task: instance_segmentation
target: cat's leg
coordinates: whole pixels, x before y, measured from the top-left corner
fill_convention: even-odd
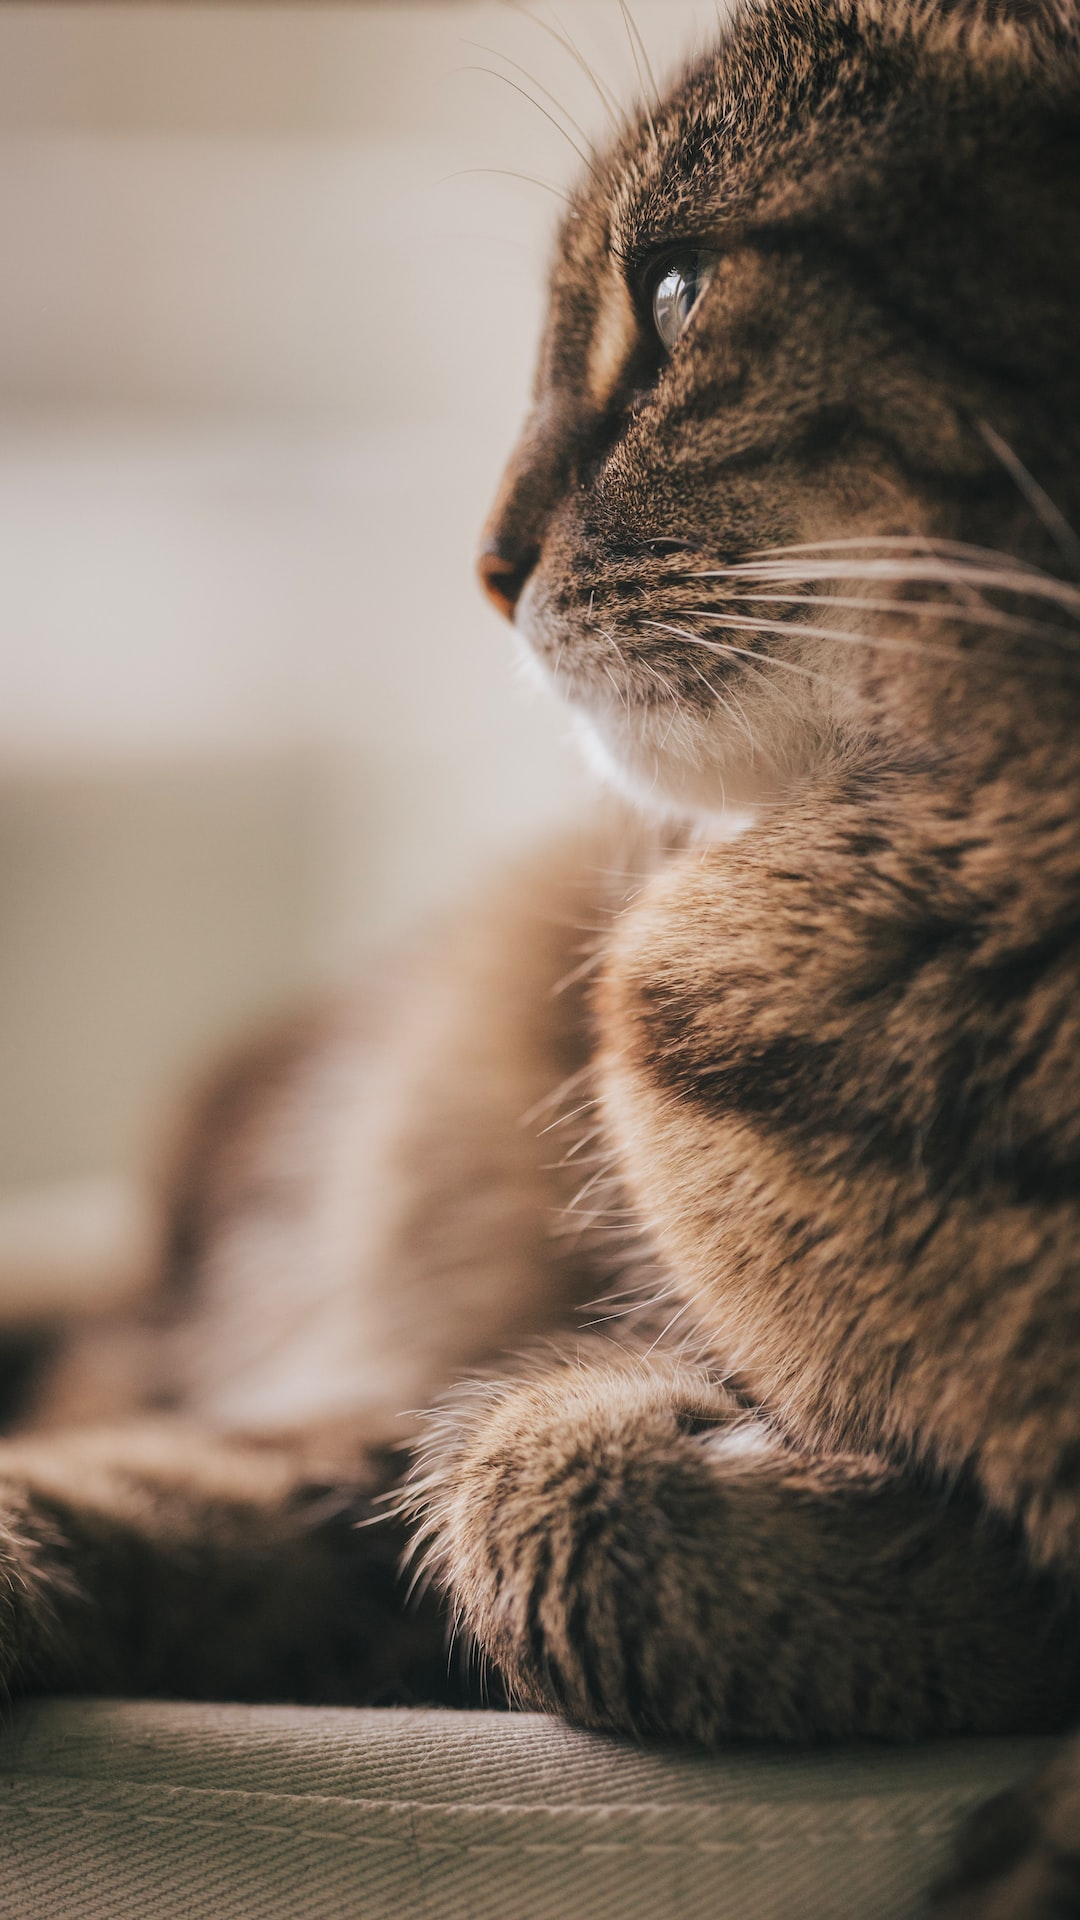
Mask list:
[[[734,1736],[795,1740],[1029,1729],[1062,1725],[1079,1697],[1075,1629],[1043,1582],[1023,1572],[1017,1540],[988,1527],[970,1501],[915,1486],[875,1459],[800,1456],[698,1365],[628,1359],[618,1363],[570,1364],[452,1402],[429,1449],[427,1473],[415,1492],[430,1561],[462,1627],[490,1659],[518,1702],[559,1710],[586,1725],[712,1741]]]
[[[461,1700],[463,1690],[447,1670],[445,1625],[431,1596],[408,1605],[400,1569],[403,1535],[379,1498],[401,1473],[402,1456],[356,1422],[275,1437],[226,1438],[172,1420],[11,1440],[0,1446],[0,1692],[5,1698],[38,1691],[101,1691],[195,1697],[350,1702]]]

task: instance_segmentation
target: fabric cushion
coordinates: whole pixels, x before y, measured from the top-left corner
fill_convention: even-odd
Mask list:
[[[365,1711],[52,1699],[19,1706],[0,1740],[0,1915],[9,1920],[498,1920],[914,1920],[960,1813],[1023,1774],[1054,1748],[1046,1741],[956,1741],[903,1750],[861,1749],[804,1754],[752,1748],[709,1754],[627,1745],[535,1715],[412,1710]]]

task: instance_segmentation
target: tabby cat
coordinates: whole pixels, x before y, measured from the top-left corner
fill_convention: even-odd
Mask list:
[[[394,980],[279,1037],[217,1083],[196,1124],[174,1196],[157,1318],[136,1334],[142,1418],[84,1352],[61,1368],[31,1430],[4,1444],[7,1579],[0,1600],[4,1683],[339,1700],[468,1697],[441,1652],[448,1612],[511,1698],[633,1733],[796,1740],[1059,1728],[1080,1709],[1080,592],[1069,580],[1080,553],[1080,8],[1068,0],[744,0],[716,47],[590,165],[563,225],[533,407],[485,539],[480,573],[629,802],[470,903]],[[1039,1915],[1080,1910],[1080,1752],[973,1836],[939,1911]],[[396,1575],[410,1527],[428,1585],[410,1609]],[[101,1414],[96,1388],[126,1422],[63,1435],[58,1410]],[[399,1484],[418,1441],[418,1464],[384,1524],[356,1527]],[[535,1335],[541,1358],[499,1363]]]

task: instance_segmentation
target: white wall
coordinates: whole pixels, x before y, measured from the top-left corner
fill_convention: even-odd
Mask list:
[[[61,1172],[133,1164],[187,1063],[330,973],[463,882],[482,861],[583,799],[561,714],[519,686],[509,634],[482,603],[471,576],[476,536],[526,399],[555,200],[541,185],[473,169],[506,169],[558,185],[578,163],[568,143],[515,88],[548,89],[589,130],[604,120],[590,82],[548,32],[505,5],[460,5],[357,6],[9,5],[0,10],[0,1079],[0,1187]],[[557,14],[621,98],[636,87],[618,0],[564,0]],[[707,0],[636,0],[635,17],[660,68],[716,17]]]

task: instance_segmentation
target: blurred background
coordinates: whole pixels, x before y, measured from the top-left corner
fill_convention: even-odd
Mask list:
[[[140,1182],[184,1090],[222,1047],[350,972],[499,855],[587,801],[561,713],[521,682],[509,633],[482,601],[471,574],[477,536],[527,399],[559,189],[580,165],[572,144],[603,136],[606,115],[587,65],[622,103],[638,92],[635,55],[619,0],[515,4],[82,4],[0,8],[0,1307],[32,1320],[129,1285],[141,1236]],[[662,76],[715,24],[714,0],[634,0],[633,16],[655,70]]]

